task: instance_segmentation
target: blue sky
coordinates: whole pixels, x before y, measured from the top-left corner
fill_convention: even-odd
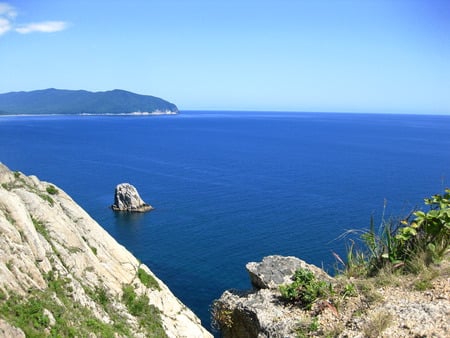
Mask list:
[[[450,0],[290,0],[265,1],[149,0],[105,1],[85,0],[0,1],[0,92],[53,88],[101,91],[119,88],[142,94],[159,96],[177,104],[180,109],[379,112],[386,113],[450,113]]]

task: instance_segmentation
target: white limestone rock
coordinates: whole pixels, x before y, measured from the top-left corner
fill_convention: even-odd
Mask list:
[[[122,183],[117,185],[115,189],[114,203],[111,208],[115,211],[142,212],[150,211],[154,208],[142,200],[136,188],[132,185],[128,183]]]

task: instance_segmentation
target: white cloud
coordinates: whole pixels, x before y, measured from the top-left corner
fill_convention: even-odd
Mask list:
[[[15,31],[22,34],[26,34],[34,32],[41,32],[48,33],[61,31],[67,28],[67,23],[66,23],[62,21],[44,21],[46,22],[32,23],[31,23],[19,26],[20,27],[15,28]]]
[[[62,31],[68,27],[67,23],[63,21],[46,21],[40,22],[19,24],[15,24],[14,20],[17,15],[16,9],[12,6],[7,3],[0,2],[0,36],[3,35],[9,31],[14,31],[21,34],[26,34],[36,32],[48,33]]]
[[[6,3],[0,3],[0,16],[5,16],[11,18],[12,18],[16,17],[17,13],[13,7]]]
[[[12,29],[11,19],[15,18],[17,14],[13,7],[6,3],[0,3],[0,36],[4,34]]]
[[[2,35],[11,30],[11,25],[9,20],[5,19],[0,17],[0,35]]]

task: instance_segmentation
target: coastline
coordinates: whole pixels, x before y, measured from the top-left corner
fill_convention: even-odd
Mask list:
[[[67,114],[63,113],[57,114],[1,114],[0,112],[0,117],[16,117],[20,116],[27,117],[44,116],[42,117],[55,116],[150,116],[173,115],[179,115],[179,112],[171,111],[155,111],[153,112],[142,112],[120,113],[85,113]]]

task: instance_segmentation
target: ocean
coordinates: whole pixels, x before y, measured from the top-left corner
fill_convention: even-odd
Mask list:
[[[200,317],[204,325],[210,329],[210,305],[226,288],[249,289],[250,284],[244,264],[274,254],[295,256],[333,272],[335,261],[333,252],[343,256],[346,242],[338,237],[347,230],[367,228],[372,215],[377,224],[391,216],[402,216],[423,203],[423,199],[450,186],[450,116],[408,115],[258,112],[211,112],[187,111],[178,115],[162,116],[28,116],[0,117],[0,160],[10,168],[55,184],[68,193],[120,243],[126,247],[164,281],[178,297]],[[154,211],[144,214],[118,214],[111,210],[115,185],[124,182],[132,183],[145,201],[155,207]]]

